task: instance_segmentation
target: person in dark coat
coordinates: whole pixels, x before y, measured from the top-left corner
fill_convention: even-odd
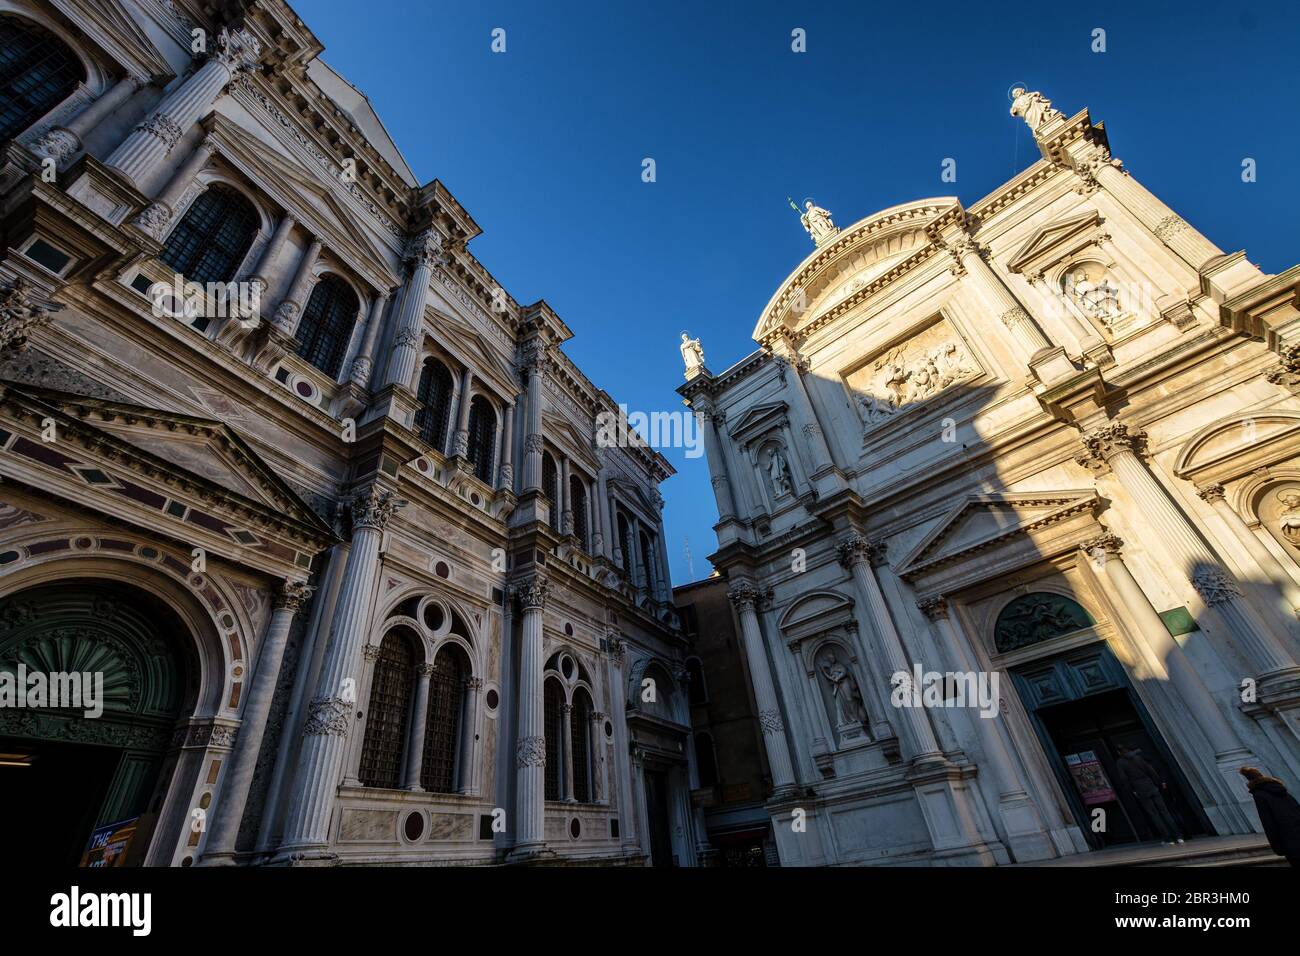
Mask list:
[[[1254,800],[1259,818],[1270,847],[1275,853],[1286,858],[1291,867],[1300,866],[1300,805],[1280,780],[1265,775],[1254,767],[1242,767],[1239,772],[1246,778],[1248,788]]]
[[[1142,808],[1143,812],[1164,843],[1170,845],[1184,842],[1179,826],[1166,804],[1163,793],[1167,788],[1167,784],[1156,769],[1144,758],[1140,750],[1121,745],[1117,748],[1120,755],[1116,762],[1120,783],[1132,793]]]

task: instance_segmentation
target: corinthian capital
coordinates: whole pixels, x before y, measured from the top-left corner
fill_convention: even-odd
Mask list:
[[[840,563],[847,568],[852,568],[860,563],[866,563],[874,567],[884,562],[886,555],[886,548],[883,542],[873,541],[854,531],[839,541],[836,546]]]
[[[405,251],[405,260],[415,267],[423,266],[430,269],[447,261],[443,251],[441,235],[435,229],[427,229],[411,239]]]
[[[917,606],[928,619],[933,620],[948,618],[948,605],[946,600],[941,594],[917,600]]]
[[[370,529],[382,531],[393,514],[406,505],[406,501],[396,498],[393,492],[372,485],[354,497],[350,503],[354,529]]]
[[[65,305],[47,300],[42,296],[21,276],[0,288],[0,354],[25,351],[29,334],[48,325],[53,314],[63,310]]]
[[[1097,462],[1108,462],[1117,455],[1127,452],[1135,453],[1140,450],[1145,433],[1139,429],[1131,429],[1122,422],[1111,422],[1080,437],[1088,457]]]
[[[738,611],[754,610],[761,598],[760,592],[747,581],[739,581],[731,586],[728,592],[728,597]]]
[[[309,600],[315,588],[303,582],[286,581],[281,586],[274,600],[274,607],[297,613]]]
[[[261,44],[253,34],[244,28],[232,30],[228,27],[222,29],[216,38],[216,48],[211,57],[223,64],[233,73],[252,69],[256,66],[262,50]]]
[[[519,602],[523,610],[540,610],[544,607],[550,592],[550,586],[548,581],[543,575],[537,574],[514,585],[512,589],[512,594]]]
[[[1196,492],[1204,501],[1212,504],[1217,501],[1225,499],[1225,489],[1221,484],[1215,483],[1197,487]]]

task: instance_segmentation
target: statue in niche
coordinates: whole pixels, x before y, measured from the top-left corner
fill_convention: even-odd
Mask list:
[[[866,723],[867,717],[864,703],[856,681],[834,653],[830,652],[823,659],[819,669],[822,675],[828,681],[836,705],[837,719],[840,726]]]
[[[782,453],[779,445],[773,445],[767,463],[767,469],[773,493],[778,497],[792,493],[792,483],[788,464]]]
[[[1283,506],[1283,510],[1278,517],[1278,530],[1286,540],[1300,548],[1300,495],[1295,492],[1285,492],[1277,494],[1277,499]]]
[[[685,375],[687,379],[694,377],[704,367],[705,361],[701,343],[698,338],[691,339],[687,332],[681,332],[681,339],[680,350],[685,366]]]
[[[1080,269],[1067,277],[1065,283],[1066,292],[1080,307],[1086,313],[1102,322],[1109,330],[1123,314],[1119,299],[1119,287],[1106,272],[1095,267],[1091,270]],[[1100,274],[1090,276],[1089,271]]]
[[[1023,118],[1033,132],[1037,133],[1040,128],[1050,121],[1063,116],[1061,112],[1053,108],[1050,100],[1037,91],[1028,91],[1021,87],[1017,87],[1012,91],[1013,99],[1010,115]]]

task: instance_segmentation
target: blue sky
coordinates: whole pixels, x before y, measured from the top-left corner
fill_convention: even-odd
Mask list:
[[[1022,15],[1020,5],[832,2],[487,2],[483,0],[294,0],[293,5],[326,46],[325,59],[368,95],[420,180],[441,179],[484,228],[470,247],[520,303],[546,298],[576,334],[566,349],[593,381],[634,410],[678,410],[682,366],[677,344],[683,328],[702,339],[709,366],[717,373],[750,352],[759,309],[812,246],[785,199],[813,197],[843,225],[901,201],[955,193],[969,206],[1037,157],[1026,126],[1008,115],[1007,89],[1017,82],[1042,91],[1067,115],[1086,105],[1107,126],[1113,151],[1135,176],[1226,251],[1242,249],[1268,273],[1300,262],[1300,129],[1296,123],[1300,18],[1295,3],[1057,5],[1039,16]],[[716,510],[704,460],[666,449],[679,474],[665,484],[667,544],[675,584],[708,575]],[[1257,163],[1257,182],[1242,183],[1240,167],[1247,156]],[[791,52],[791,30],[806,30],[807,53]],[[945,157],[957,162],[957,182],[939,180]],[[655,159],[657,182],[641,182],[642,160]],[[506,53],[490,51],[493,29],[505,29]],[[1091,52],[1096,28],[1105,29],[1106,53]],[[689,537],[693,574],[683,552]]]

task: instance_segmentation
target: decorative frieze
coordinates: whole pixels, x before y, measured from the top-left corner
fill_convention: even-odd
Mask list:
[[[891,421],[897,415],[932,399],[947,389],[978,376],[982,370],[968,352],[961,338],[947,321],[943,319],[904,342],[891,348],[846,376],[846,382],[854,396],[857,407],[866,429]]]

